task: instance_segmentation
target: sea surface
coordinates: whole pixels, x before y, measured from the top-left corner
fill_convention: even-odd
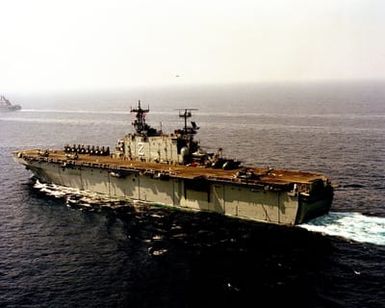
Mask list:
[[[20,112],[0,113],[0,307],[273,307],[277,305],[289,307],[385,307],[385,82],[341,82],[337,83],[281,84],[254,84],[135,89],[123,91],[89,91],[74,93],[14,94],[8,99],[24,107]],[[336,187],[331,213],[298,227],[285,227],[238,220],[213,214],[184,212],[137,203],[125,204],[67,188],[36,182],[29,172],[12,160],[11,151],[28,148],[62,148],[64,144],[93,144],[113,147],[117,140],[130,131],[133,117],[129,110],[139,99],[152,110],[146,120],[154,127],[169,131],[182,125],[176,108],[196,108],[193,119],[200,127],[198,138],[205,149],[213,151],[222,146],[225,156],[240,158],[244,164],[321,172],[329,176]]]

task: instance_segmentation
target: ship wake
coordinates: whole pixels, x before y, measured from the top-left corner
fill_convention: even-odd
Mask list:
[[[54,184],[41,183],[38,179],[33,186],[33,187],[46,195],[60,199],[65,200],[66,206],[72,207],[89,208],[90,210],[94,210],[100,208],[114,208],[114,209],[132,205],[134,202],[130,204],[125,200],[118,199],[95,193],[58,185]]]
[[[299,226],[313,232],[318,232],[332,236],[338,236],[350,240],[363,243],[369,243],[377,245],[385,245],[385,218],[381,217],[374,217],[366,216],[360,213],[332,212],[327,215],[315,219],[306,224],[302,224]]]

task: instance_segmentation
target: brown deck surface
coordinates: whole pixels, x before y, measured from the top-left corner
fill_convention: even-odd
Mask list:
[[[225,181],[233,181],[245,182],[247,181],[236,177],[236,173],[245,167],[232,170],[215,169],[198,166],[198,167],[179,165],[174,165],[136,161],[119,158],[113,158],[109,156],[93,156],[86,154],[78,154],[78,158],[74,160],[67,158],[63,150],[50,150],[47,158],[39,154],[40,150],[36,149],[15,152],[22,153],[24,158],[29,159],[35,159],[50,160],[54,162],[61,162],[70,161],[78,165],[86,165],[95,164],[94,167],[111,168],[127,168],[142,171],[166,172],[175,177],[190,179],[201,177]],[[313,173],[298,171],[261,168],[251,167],[246,166],[248,170],[252,170],[254,174],[258,175],[258,182],[262,183],[282,185],[292,183],[300,183],[304,184],[309,183],[317,179],[326,179],[323,175],[317,173]]]

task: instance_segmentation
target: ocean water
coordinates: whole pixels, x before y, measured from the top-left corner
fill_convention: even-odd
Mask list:
[[[50,94],[29,96],[16,93],[11,99],[24,107],[21,112],[0,114],[0,307],[203,307],[207,306],[256,307],[279,305],[302,307],[385,307],[385,83],[375,82],[340,83],[278,84],[260,84],[141,89],[127,91]],[[177,108],[197,108],[194,119],[201,128],[197,137],[204,148],[214,151],[223,146],[225,156],[239,158],[246,164],[322,172],[328,175],[336,186],[335,200],[329,214],[297,227],[284,227],[237,220],[213,214],[181,212],[138,203],[126,204],[67,188],[36,182],[27,171],[12,161],[11,152],[23,148],[60,148],[67,143],[99,144],[113,147],[117,139],[131,130],[132,116],[128,110],[140,98],[144,105],[150,105],[149,123],[168,132],[182,125],[177,115]]]

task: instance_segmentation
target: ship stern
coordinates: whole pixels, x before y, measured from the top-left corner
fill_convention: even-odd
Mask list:
[[[300,193],[298,197],[298,211],[296,219],[296,224],[301,224],[309,221],[320,216],[326,215],[330,210],[333,200],[334,194],[334,190],[331,184],[327,181],[321,181],[313,184],[311,189],[308,194],[304,193]]]

